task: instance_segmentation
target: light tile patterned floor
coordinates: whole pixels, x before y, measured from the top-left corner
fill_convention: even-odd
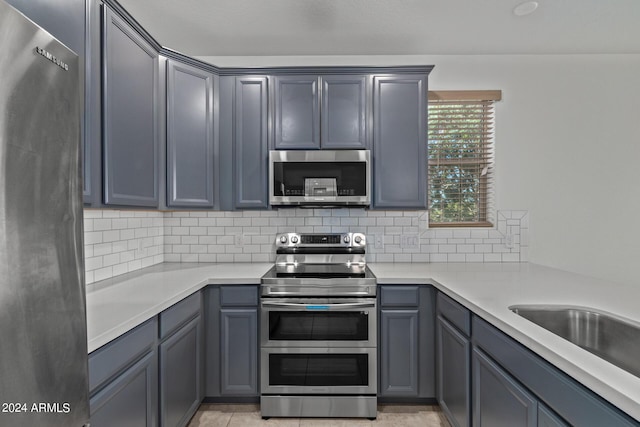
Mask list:
[[[313,418],[271,418],[267,420],[263,420],[260,415],[259,405],[253,404],[232,405],[224,404],[202,404],[188,426],[189,427],[246,427],[261,426],[284,427],[339,427],[362,426],[383,427],[410,427],[414,426],[427,427],[451,427],[437,405],[379,405],[377,420],[338,418],[329,418],[325,419]]]

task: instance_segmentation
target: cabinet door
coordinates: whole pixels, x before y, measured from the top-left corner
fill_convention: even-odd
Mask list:
[[[425,209],[427,202],[427,112],[426,108],[427,98],[427,78],[423,75],[414,76],[405,75],[401,76],[374,76],[374,91],[373,180],[374,190],[373,205],[377,208],[414,208]]]
[[[257,308],[249,308],[245,309],[220,309],[221,341],[221,396],[258,396],[257,376],[258,362],[258,336],[257,331],[258,325]]]
[[[419,360],[418,339],[418,310],[391,310],[381,309],[380,314],[380,323],[381,327],[380,334],[381,347],[380,356],[380,396],[391,397],[418,397]]]
[[[235,91],[235,128],[233,149],[234,153],[234,205],[235,209],[258,208],[266,209],[268,205],[268,142],[267,137],[268,127],[268,104],[267,77],[237,77]]]
[[[123,20],[105,6],[103,28],[103,146],[104,152],[103,163],[105,205],[114,205],[158,207],[158,145],[157,128],[158,54],[152,47]]]
[[[214,203],[213,176],[213,75],[204,71],[169,59],[167,77],[167,205],[174,207],[205,207],[212,208]]]
[[[470,375],[471,363],[470,359],[471,351],[470,341],[443,318],[437,317],[437,374],[438,378],[437,387],[437,396],[439,404],[453,427],[470,427],[471,393]]]
[[[157,426],[158,395],[157,368],[157,356],[155,350],[148,353],[141,359],[111,382],[101,391],[93,396],[90,400],[90,422],[92,427],[153,427]]]
[[[538,405],[538,427],[569,427],[569,425],[567,424],[556,415],[553,411],[543,404],[539,402]]]
[[[318,76],[283,76],[275,78],[274,96],[275,112],[275,138],[274,145],[276,149],[320,149],[320,102],[318,90]]]
[[[537,402],[534,397],[479,349],[474,348],[472,357],[473,361],[473,405],[474,409],[473,422],[474,427],[512,427],[516,426],[531,427],[537,426]]]
[[[322,76],[321,130],[321,148],[326,149],[363,149],[368,148],[366,120],[367,114],[367,105],[366,76]]]
[[[202,399],[202,384],[201,379],[203,375],[202,368],[202,318],[198,316],[171,336],[160,345],[160,425],[167,427],[185,426],[197,409]]]

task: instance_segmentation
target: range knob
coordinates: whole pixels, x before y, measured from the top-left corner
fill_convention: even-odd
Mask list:
[[[360,244],[363,240],[361,236],[357,235],[358,236],[355,236],[354,240],[356,244]]]
[[[286,244],[288,239],[287,236],[288,235],[281,235],[280,239],[279,240],[281,244]]]
[[[348,244],[350,240],[350,239],[348,235],[345,235],[343,238],[344,243]]]
[[[299,240],[297,236],[295,235],[291,237],[291,243],[295,244],[298,243],[298,239]]]

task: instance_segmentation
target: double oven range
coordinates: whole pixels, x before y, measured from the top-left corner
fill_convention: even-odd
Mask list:
[[[365,256],[366,239],[361,233],[327,234],[307,234],[285,233],[277,236],[275,266],[262,278],[260,303],[261,377],[261,414],[263,418],[276,417],[358,417],[375,418],[377,413],[377,327],[376,280],[366,265]]]

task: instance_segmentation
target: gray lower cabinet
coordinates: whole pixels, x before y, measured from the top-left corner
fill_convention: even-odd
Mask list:
[[[640,424],[511,338],[444,294],[439,292],[437,296],[437,350],[438,400],[452,427],[514,426],[563,427],[572,425],[584,427],[611,426],[636,426]]]
[[[417,346],[419,337],[418,330],[418,310],[401,310],[381,309],[380,314],[380,333],[381,337],[380,366],[381,370],[380,383],[380,396],[405,396],[418,397],[418,377],[419,363],[418,358],[419,354]]]
[[[437,343],[436,349],[437,353],[436,362],[437,380],[437,398],[440,405],[453,427],[470,427],[471,391],[471,344],[470,339],[458,330],[440,314],[437,319],[436,329]]]
[[[203,398],[203,337],[202,294],[197,292],[174,305],[148,321],[91,353],[89,357],[90,418],[91,426],[106,427],[120,426],[129,427],[182,427],[187,425]]]
[[[201,313],[201,294],[197,293],[177,304],[160,315],[160,332],[166,336],[159,346],[159,387],[160,425],[164,427],[182,427],[188,424],[203,398],[204,371],[203,366],[203,323]]]
[[[220,313],[221,333],[221,395],[227,395],[231,396],[246,395],[254,396],[258,394],[257,381],[258,340],[257,331],[258,321],[257,308],[232,309],[228,308],[223,308]]]
[[[473,416],[473,427],[537,427],[537,402],[534,396],[532,395],[479,349],[474,347],[472,359],[474,411]]]
[[[550,409],[543,404],[544,403],[538,402],[538,427],[570,427],[565,422]]]
[[[407,209],[426,209],[427,202],[427,75],[387,75],[374,77],[373,106],[373,207],[378,208]]]
[[[168,207],[191,207],[214,208],[214,167],[213,94],[214,75],[201,69],[170,59],[167,63],[167,203]]]
[[[147,427],[156,427],[157,414],[157,361],[155,352],[150,352],[111,382],[105,389],[93,396],[90,400],[91,414],[90,413],[91,426],[98,427],[126,426]]]
[[[521,422],[503,425],[531,425],[522,423],[535,417],[528,412],[525,418],[522,408],[528,405],[528,397],[533,396],[539,407],[544,402],[544,406],[532,409],[537,414],[542,414],[537,424],[541,426],[572,425],[581,427],[620,426],[639,426],[639,423],[576,381],[477,316],[473,316],[472,327],[472,339],[474,347],[473,379],[474,383],[474,427],[478,425],[475,419],[488,419],[482,414],[490,414],[496,411],[493,407],[498,406],[501,412],[500,416],[505,418],[504,407],[510,401],[514,411],[509,413],[517,419]],[[527,397],[523,397],[522,390],[526,391]],[[483,425],[499,425],[491,423]],[[520,408],[516,411],[518,404]]]
[[[396,398],[409,400],[424,399],[431,399],[435,397],[434,355],[435,331],[434,323],[435,315],[435,303],[434,290],[429,286],[418,286],[387,285],[379,287],[379,395],[383,400],[387,398],[392,400]]]
[[[437,297],[436,346],[437,398],[442,409],[453,427],[470,427],[471,421],[471,312],[439,291]]]
[[[109,8],[103,5],[103,32],[102,36],[103,82],[103,170],[104,204],[109,205],[135,206],[142,207],[157,207],[159,199],[158,190],[158,104],[159,60],[157,51],[125,21]]]
[[[206,378],[205,395],[208,400],[219,401],[257,401],[259,394],[258,377],[259,349],[258,334],[258,285],[229,285],[227,286],[209,286],[205,292],[206,352]]]
[[[233,149],[234,178],[233,183],[233,200],[235,209],[266,209],[268,205],[268,78],[259,76],[255,77],[246,76],[235,78],[235,95]]]
[[[157,320],[154,318],[108,344],[93,352],[89,356],[90,416],[91,425],[97,427],[127,426],[136,427],[156,427],[158,423],[158,362],[156,346],[158,325]]]

